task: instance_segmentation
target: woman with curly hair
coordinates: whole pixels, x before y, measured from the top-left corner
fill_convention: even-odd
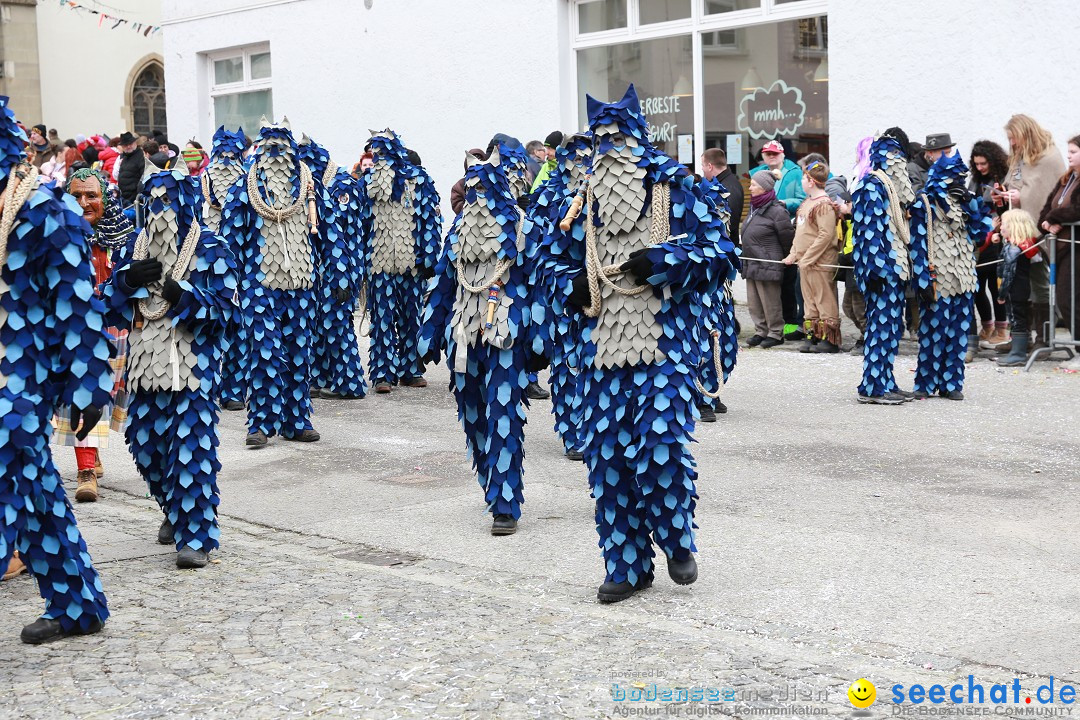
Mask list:
[[[978,282],[975,293],[975,305],[983,327],[978,335],[978,347],[989,349],[1008,345],[1007,318],[1005,306],[995,302],[997,286],[997,265],[987,264],[999,259],[1001,244],[987,238],[976,250]],[[994,215],[995,229],[999,227],[999,217],[1007,208],[1003,199],[992,194],[995,189],[1000,190],[1008,173],[1009,158],[1007,152],[998,144],[989,140],[980,140],[973,145],[970,157],[971,178],[969,188],[974,194],[984,199]],[[969,343],[969,351],[974,351],[976,344]]]

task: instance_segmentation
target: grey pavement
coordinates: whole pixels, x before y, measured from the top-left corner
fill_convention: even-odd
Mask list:
[[[1018,677],[1030,693],[1050,674],[1059,682],[1080,682],[1077,518],[1080,477],[1080,361],[1039,363],[1032,373],[999,369],[985,358],[970,366],[964,403],[936,399],[894,407],[861,406],[854,401],[861,359],[848,356],[808,356],[782,349],[745,351],[723,397],[731,412],[698,429],[700,580],[690,588],[673,585],[660,566],[655,587],[613,607],[594,602],[603,574],[584,466],[565,460],[551,428],[550,402],[533,403],[526,432],[526,501],[518,534],[496,539],[468,461],[444,367],[429,372],[431,386],[353,401],[316,401],[319,444],[273,442],[263,451],[246,450],[243,413],[225,413],[221,425],[222,548],[203,571],[176,571],[171,550],[153,542],[160,519],[118,436],[104,455],[103,499],[75,509],[107,591],[113,616],[101,634],[35,647],[20,645],[17,631],[41,611],[36,589],[26,577],[1,584],[0,661],[12,690],[0,707],[0,718],[417,718],[621,717],[651,709],[670,717],[698,717],[711,711],[745,718],[790,707],[778,694],[796,688],[810,712],[851,716],[846,687],[862,676],[878,685],[877,716],[889,715],[888,688],[895,683],[950,684],[971,674],[988,686]],[[666,688],[734,689],[735,701],[616,703],[611,690]],[[65,479],[74,480],[74,453],[63,447],[55,455]],[[898,360],[898,378],[910,388],[914,357]]]

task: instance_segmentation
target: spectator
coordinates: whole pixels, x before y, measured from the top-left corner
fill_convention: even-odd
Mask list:
[[[61,154],[60,145],[49,141],[46,136],[46,127],[42,124],[32,126],[29,135],[29,143],[34,152],[32,163],[36,168],[40,169],[42,165],[53,160],[56,156]]]
[[[750,209],[741,229],[742,257],[742,275],[746,279],[748,307],[756,331],[747,344],[751,347],[771,348],[784,342],[784,321],[781,302],[781,283],[785,267],[779,263],[790,250],[795,232],[785,207],[775,196],[776,173],[767,169],[760,169],[750,178]],[[757,263],[754,259],[767,261]],[[736,217],[733,213],[733,225]]]
[[[372,152],[364,152],[357,163],[353,167],[351,173],[354,178],[359,178],[360,175],[365,173],[374,166],[374,160]]]
[[[1063,158],[1054,145],[1052,135],[1030,117],[1022,114],[1011,117],[1005,127],[1011,149],[1005,193],[997,194],[1008,202],[1010,209],[1024,209],[1033,214],[1043,207],[1065,169]],[[1036,335],[1034,350],[1044,346],[1043,329],[1049,318],[1049,268],[1041,253],[1031,264],[1030,277],[1032,296],[1032,320]]]
[[[750,172],[752,178],[760,169],[770,169],[779,172],[781,176],[775,191],[778,198],[785,206],[792,220],[795,216],[805,195],[801,183],[802,172],[798,165],[785,157],[783,145],[778,140],[771,140],[763,147],[761,153],[764,164]],[[803,307],[797,268],[793,265],[784,269],[781,292],[785,325],[784,336],[786,340],[800,340],[806,337],[803,328]]]
[[[977,266],[977,284],[975,294],[975,304],[982,326],[978,336],[978,346],[985,349],[993,349],[1008,342],[1006,306],[996,302],[998,270],[995,262],[1000,256],[1001,245],[988,237],[976,250]],[[983,198],[995,216],[995,228],[1000,223],[998,217],[1004,209],[1004,202],[1001,196],[993,196],[993,190],[1000,189],[1008,170],[1008,155],[1000,145],[988,140],[979,140],[973,147],[970,157],[971,178],[969,188],[975,195]],[[969,352],[973,349],[969,344]]]
[[[543,163],[548,159],[544,145],[540,140],[532,140],[527,143],[525,147],[527,159],[528,170],[531,178],[535,178],[538,174]]]
[[[455,216],[461,213],[465,203],[465,179],[463,176],[453,187],[451,191],[451,205]],[[468,151],[468,154],[483,161],[487,156],[484,151],[478,148],[474,148]],[[468,160],[465,161],[465,168],[467,171],[468,165]]]
[[[190,140],[181,155],[188,169],[190,177],[199,177],[209,163],[209,158],[202,147],[201,144],[194,140]]]
[[[557,168],[556,155],[556,151],[563,141],[563,133],[557,130],[548,134],[544,141],[543,148],[545,158],[535,178],[530,190],[531,193],[535,193],[541,185],[549,179],[551,173]]]
[[[98,158],[102,165],[102,171],[115,182],[115,166],[119,158],[119,137],[115,137],[103,144],[99,144],[95,145],[98,152]]]
[[[911,141],[908,146],[908,153],[909,159],[907,165],[907,171],[912,185],[913,191],[917,194],[921,191],[926,182],[930,164],[925,155],[923,145],[917,142]]]
[[[702,172],[707,180],[718,180],[728,193],[727,199],[732,219],[730,231],[731,239],[736,247],[740,247],[740,224],[742,220],[745,203],[744,192],[741,183],[728,166],[726,153],[722,149],[716,148],[709,148],[702,154]]]
[[[116,182],[119,187],[123,206],[128,207],[135,203],[145,166],[145,155],[138,145],[138,138],[129,132],[124,132],[120,137],[118,146],[121,153],[118,164],[114,169]]]
[[[1023,366],[1027,361],[1030,338],[1032,312],[1030,282],[1030,271],[1033,259],[1037,257],[1039,252],[1035,246],[1038,241],[1038,228],[1029,212],[1022,210],[1008,210],[1001,216],[1000,239],[995,235],[995,242],[1005,241],[1000,268],[1001,283],[997,295],[997,304],[1008,303],[1013,322],[1010,354],[998,361],[998,365],[1005,367]]]
[[[82,158],[88,167],[94,168],[95,165],[99,163],[100,157],[98,149],[92,145],[88,145],[82,152]]]
[[[78,150],[76,141],[73,139],[65,140],[64,147],[64,164],[65,174],[69,173],[71,165],[81,159],[81,151]]]
[[[1080,222],[1080,192],[1076,191],[1080,183],[1080,134],[1069,140],[1067,148],[1068,165],[1065,173],[1048,197],[1039,217],[1039,228],[1059,236],[1063,233],[1065,224]],[[1074,274],[1078,269],[1080,250],[1076,245],[1060,241],[1057,245],[1057,307],[1067,321],[1080,306],[1080,277],[1076,280],[1075,296],[1070,296]],[[1069,233],[1069,240],[1080,240],[1080,233]],[[1076,321],[1080,326],[1080,317]]]
[[[49,129],[47,135],[49,143],[58,146],[62,145],[59,140],[58,131],[54,128]]]
[[[839,245],[837,233],[838,210],[824,189],[829,175],[828,165],[819,161],[809,163],[802,177],[803,189],[807,197],[798,211],[795,234],[791,250],[783,262],[788,265],[799,264],[806,319],[810,324],[810,336],[799,352],[826,353],[839,353],[841,342],[839,307],[835,279],[835,269],[827,266],[837,264]]]

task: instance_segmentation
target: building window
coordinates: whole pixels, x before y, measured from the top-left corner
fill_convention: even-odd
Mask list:
[[[578,50],[578,86],[580,99],[579,116],[583,125],[588,120],[584,97],[586,93],[603,102],[617,101],[622,97],[630,83],[634,84],[649,124],[649,138],[655,147],[674,158],[678,158],[680,148],[692,147],[689,141],[694,131],[694,116],[692,38],[689,34],[673,37]],[[688,160],[684,149],[682,162],[693,162],[692,156]]]
[[[768,140],[777,139],[790,145],[796,156],[818,151],[828,157],[829,147],[828,100],[827,24],[825,16],[741,28],[743,52],[726,54],[710,52],[710,46],[703,42],[701,59],[704,79],[704,146],[725,149],[737,172],[744,172],[755,166],[757,153]]]
[[[678,20],[684,20],[691,17],[691,0],[639,0],[639,23],[643,25]]]
[[[148,137],[157,132],[167,133],[167,125],[164,76],[163,67],[160,62],[151,61],[137,75],[132,85],[130,103],[132,114],[132,132]]]
[[[579,33],[588,33],[627,28],[627,0],[586,0],[577,6]]]
[[[273,118],[271,53],[267,44],[210,53],[207,57],[210,77],[210,93],[213,108],[214,126],[224,126],[231,131],[242,127],[251,137],[257,132],[260,120],[264,115],[268,118]]]

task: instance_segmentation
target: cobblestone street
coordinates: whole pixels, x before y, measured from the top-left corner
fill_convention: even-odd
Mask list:
[[[673,586],[660,564],[655,587],[615,607],[594,602],[603,575],[583,467],[562,459],[545,402],[534,403],[527,432],[526,505],[518,534],[494,539],[464,452],[444,369],[430,373],[431,387],[351,402],[318,401],[316,423],[324,439],[314,446],[276,443],[258,453],[243,449],[243,414],[227,413],[222,420],[222,548],[203,571],[177,571],[171,549],[153,542],[160,519],[117,436],[106,453],[102,501],[75,508],[114,614],[101,634],[31,648],[18,642],[18,629],[41,611],[35,584],[25,576],[0,585],[6,608],[0,628],[0,657],[11,691],[0,716],[7,718],[573,718],[618,717],[649,706],[668,716],[696,717],[711,711],[741,717],[796,704],[829,715],[850,715],[846,688],[861,676],[877,683],[879,713],[893,683],[948,683],[971,674],[987,683],[1050,676],[1076,683],[1080,666],[1066,641],[1079,628],[1075,578],[1078,442],[1075,435],[1076,364],[1040,363],[1032,374],[1001,372],[985,359],[971,367],[967,402],[933,400],[897,408],[859,407],[853,398],[860,360],[842,355],[824,359],[784,351],[747,351],[725,394],[731,413],[698,430],[700,581],[691,587]],[[617,703],[612,692],[656,687],[729,690],[734,699],[718,703]],[[74,475],[74,459],[62,448],[55,454],[66,481]],[[898,363],[906,378],[913,358]]]

